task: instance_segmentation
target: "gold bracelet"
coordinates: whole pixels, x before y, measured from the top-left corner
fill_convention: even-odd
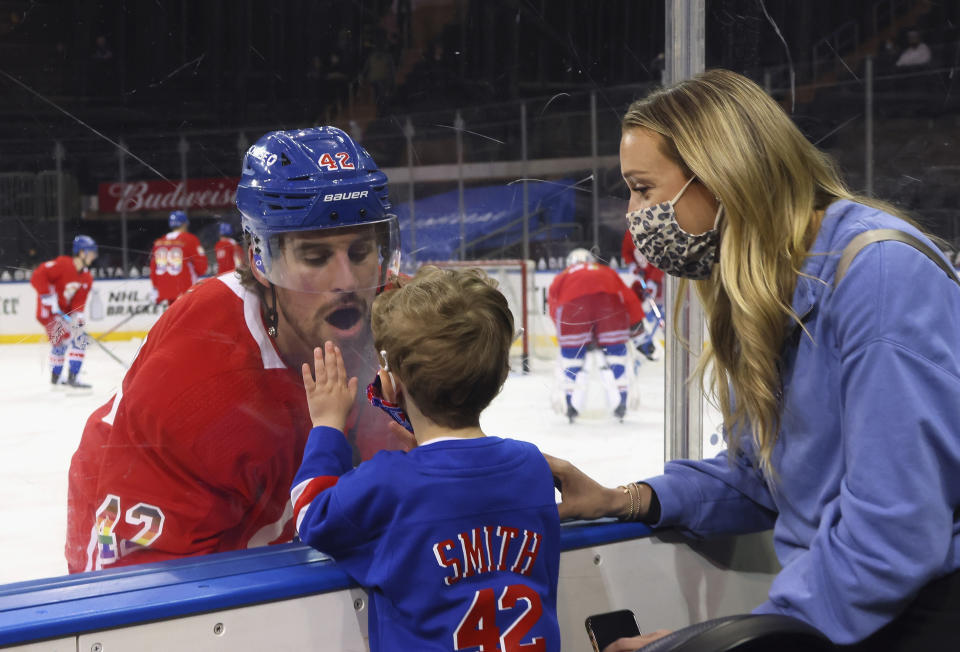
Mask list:
[[[622,484],[619,488],[630,496],[630,511],[626,517],[621,517],[620,520],[627,521],[637,521],[640,515],[641,500],[639,484],[635,482],[624,486]]]
[[[635,506],[635,501],[634,496],[632,490],[631,492],[627,486],[620,485],[622,486],[617,487],[630,497],[630,505],[628,514],[624,518],[624,516],[617,517],[622,521],[629,521],[633,520],[634,516]]]
[[[632,515],[631,520],[634,521],[638,520],[640,516],[641,502],[641,498],[640,494],[639,483],[634,482],[627,485],[635,495],[636,501],[636,511]]]

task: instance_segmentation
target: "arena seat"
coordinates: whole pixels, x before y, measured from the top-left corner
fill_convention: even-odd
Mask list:
[[[817,652],[836,649],[829,639],[814,627],[792,617],[772,614],[742,614],[709,620],[680,629],[643,647],[640,652]]]

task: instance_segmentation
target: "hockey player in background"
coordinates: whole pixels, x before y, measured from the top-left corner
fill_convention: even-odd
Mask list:
[[[572,422],[578,415],[579,393],[577,389],[577,378],[583,367],[588,347],[594,344],[600,348],[612,373],[619,398],[613,414],[622,420],[627,408],[628,377],[626,367],[628,357],[627,344],[632,334],[641,332],[644,313],[640,300],[625,284],[616,271],[605,265],[598,264],[591,252],[581,248],[569,252],[566,262],[567,266],[552,282],[548,292],[548,302],[550,315],[556,327],[562,371],[562,388],[564,392],[566,415]]]
[[[311,422],[299,372],[302,363],[313,360],[313,349],[328,339],[339,343],[349,374],[371,378],[378,368],[371,341],[369,314],[373,299],[399,261],[399,235],[388,197],[387,180],[366,151],[338,128],[321,127],[268,133],[246,152],[236,201],[244,222],[248,261],[237,274],[205,279],[174,303],[153,326],[115,396],[90,415],[70,467],[66,553],[70,572],[196,555],[290,541],[294,532],[289,490],[301,458]],[[364,401],[356,401],[345,427],[356,462],[381,449],[403,447],[390,428],[390,419]]]
[[[631,233],[628,229],[624,235],[621,251],[621,259],[628,272],[638,279],[630,286],[641,300],[648,296],[660,306],[663,302],[663,290],[664,272],[652,265],[636,247]]]
[[[88,268],[97,257],[98,249],[94,239],[85,235],[76,235],[72,245],[72,256],[64,255],[40,264],[32,273],[31,284],[38,293],[36,318],[44,327],[51,345],[50,359],[51,383],[56,387],[64,385],[85,390],[91,386],[77,379],[89,340],[84,330],[84,310],[93,280]],[[68,364],[68,374],[65,380],[61,379],[65,360]]]
[[[657,329],[663,327],[664,273],[649,262],[646,258],[636,247],[631,232],[627,230],[622,241],[621,258],[629,273],[636,279],[629,286],[645,306],[646,316],[644,323],[644,332],[636,335],[631,339],[637,350],[649,360],[655,360],[656,347],[653,337]]]
[[[188,231],[188,218],[184,211],[178,210],[170,213],[168,220],[170,232],[155,241],[152,249],[150,261],[150,279],[156,294],[155,301],[159,303],[165,301],[171,304],[194,284],[202,276],[206,273],[208,264],[204,249],[196,235],[192,234]]]
[[[369,645],[371,650],[483,649],[560,651],[556,606],[559,562],[559,521],[552,476],[542,454],[533,444],[486,435],[480,427],[480,414],[501,389],[509,371],[509,352],[514,336],[514,322],[506,299],[480,270],[444,270],[427,266],[396,290],[384,293],[373,304],[373,334],[383,367],[366,393],[409,426],[419,446],[408,452],[387,452],[351,469],[350,450],[342,431],[353,402],[359,379],[347,377],[338,349],[330,342],[315,351],[314,375],[305,363],[302,372],[313,427],[291,494],[300,538],[331,557],[370,594]]]
[[[231,237],[233,228],[229,222],[220,222],[219,227],[219,231],[220,237],[215,246],[215,255],[217,263],[217,273],[221,274],[233,271],[238,267],[242,265],[243,258],[243,249],[236,240]]]

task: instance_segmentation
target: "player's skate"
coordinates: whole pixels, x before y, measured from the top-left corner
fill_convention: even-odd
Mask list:
[[[578,410],[572,405],[571,397],[569,394],[566,398],[566,403],[567,407],[566,414],[570,424],[574,423],[574,420],[579,414]]]
[[[68,390],[70,394],[85,394],[92,391],[92,386],[81,381],[76,374],[70,373],[63,386]]]
[[[646,342],[645,342],[638,347],[638,351],[644,355],[648,360],[653,361],[657,359],[656,355],[656,351],[654,343],[652,339]]]
[[[627,400],[626,396],[622,396],[620,401],[618,405],[614,410],[614,414],[622,424],[627,408]]]
[[[654,342],[652,333],[643,333],[633,338],[633,343],[636,350],[649,360],[653,361],[657,360],[656,353],[656,346]]]
[[[61,390],[66,387],[65,383],[61,379],[60,374],[55,372],[51,372],[51,385],[54,390]]]

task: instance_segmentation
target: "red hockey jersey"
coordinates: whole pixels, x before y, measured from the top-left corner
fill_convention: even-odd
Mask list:
[[[208,262],[203,248],[197,236],[185,231],[181,232],[172,231],[154,242],[150,262],[150,275],[153,286],[157,292],[157,302],[164,301],[172,302],[193,285],[199,277],[206,273]]]
[[[581,263],[569,267],[555,277],[548,291],[548,302],[551,319],[555,322],[558,308],[564,304],[586,295],[602,293],[618,295],[628,312],[630,325],[643,321],[644,313],[642,305],[638,298],[625,284],[617,272],[605,265],[596,263]]]
[[[232,238],[224,236],[219,239],[215,246],[215,253],[218,269],[218,274],[234,271],[244,260],[242,247]]]
[[[92,276],[88,270],[77,272],[72,256],[64,255],[43,263],[36,268],[31,277],[31,284],[36,290],[38,294],[36,318],[45,326],[54,318],[50,310],[40,302],[40,296],[56,293],[60,311],[66,314],[83,312],[93,281]]]
[[[299,370],[287,369],[264,328],[257,295],[242,288],[235,277],[227,276],[206,280],[171,307],[151,329],[116,395],[89,417],[69,471],[67,540],[65,550],[70,573],[291,541],[294,531],[289,493],[311,425]],[[383,448],[387,417],[371,406],[352,430],[362,449]]]
[[[663,299],[663,288],[664,272],[651,264],[636,248],[631,232],[627,230],[624,235],[621,251],[621,257],[624,266],[628,266],[632,265],[636,267],[636,273],[643,276],[645,281],[654,283],[656,286],[656,295],[655,299],[659,304]]]

